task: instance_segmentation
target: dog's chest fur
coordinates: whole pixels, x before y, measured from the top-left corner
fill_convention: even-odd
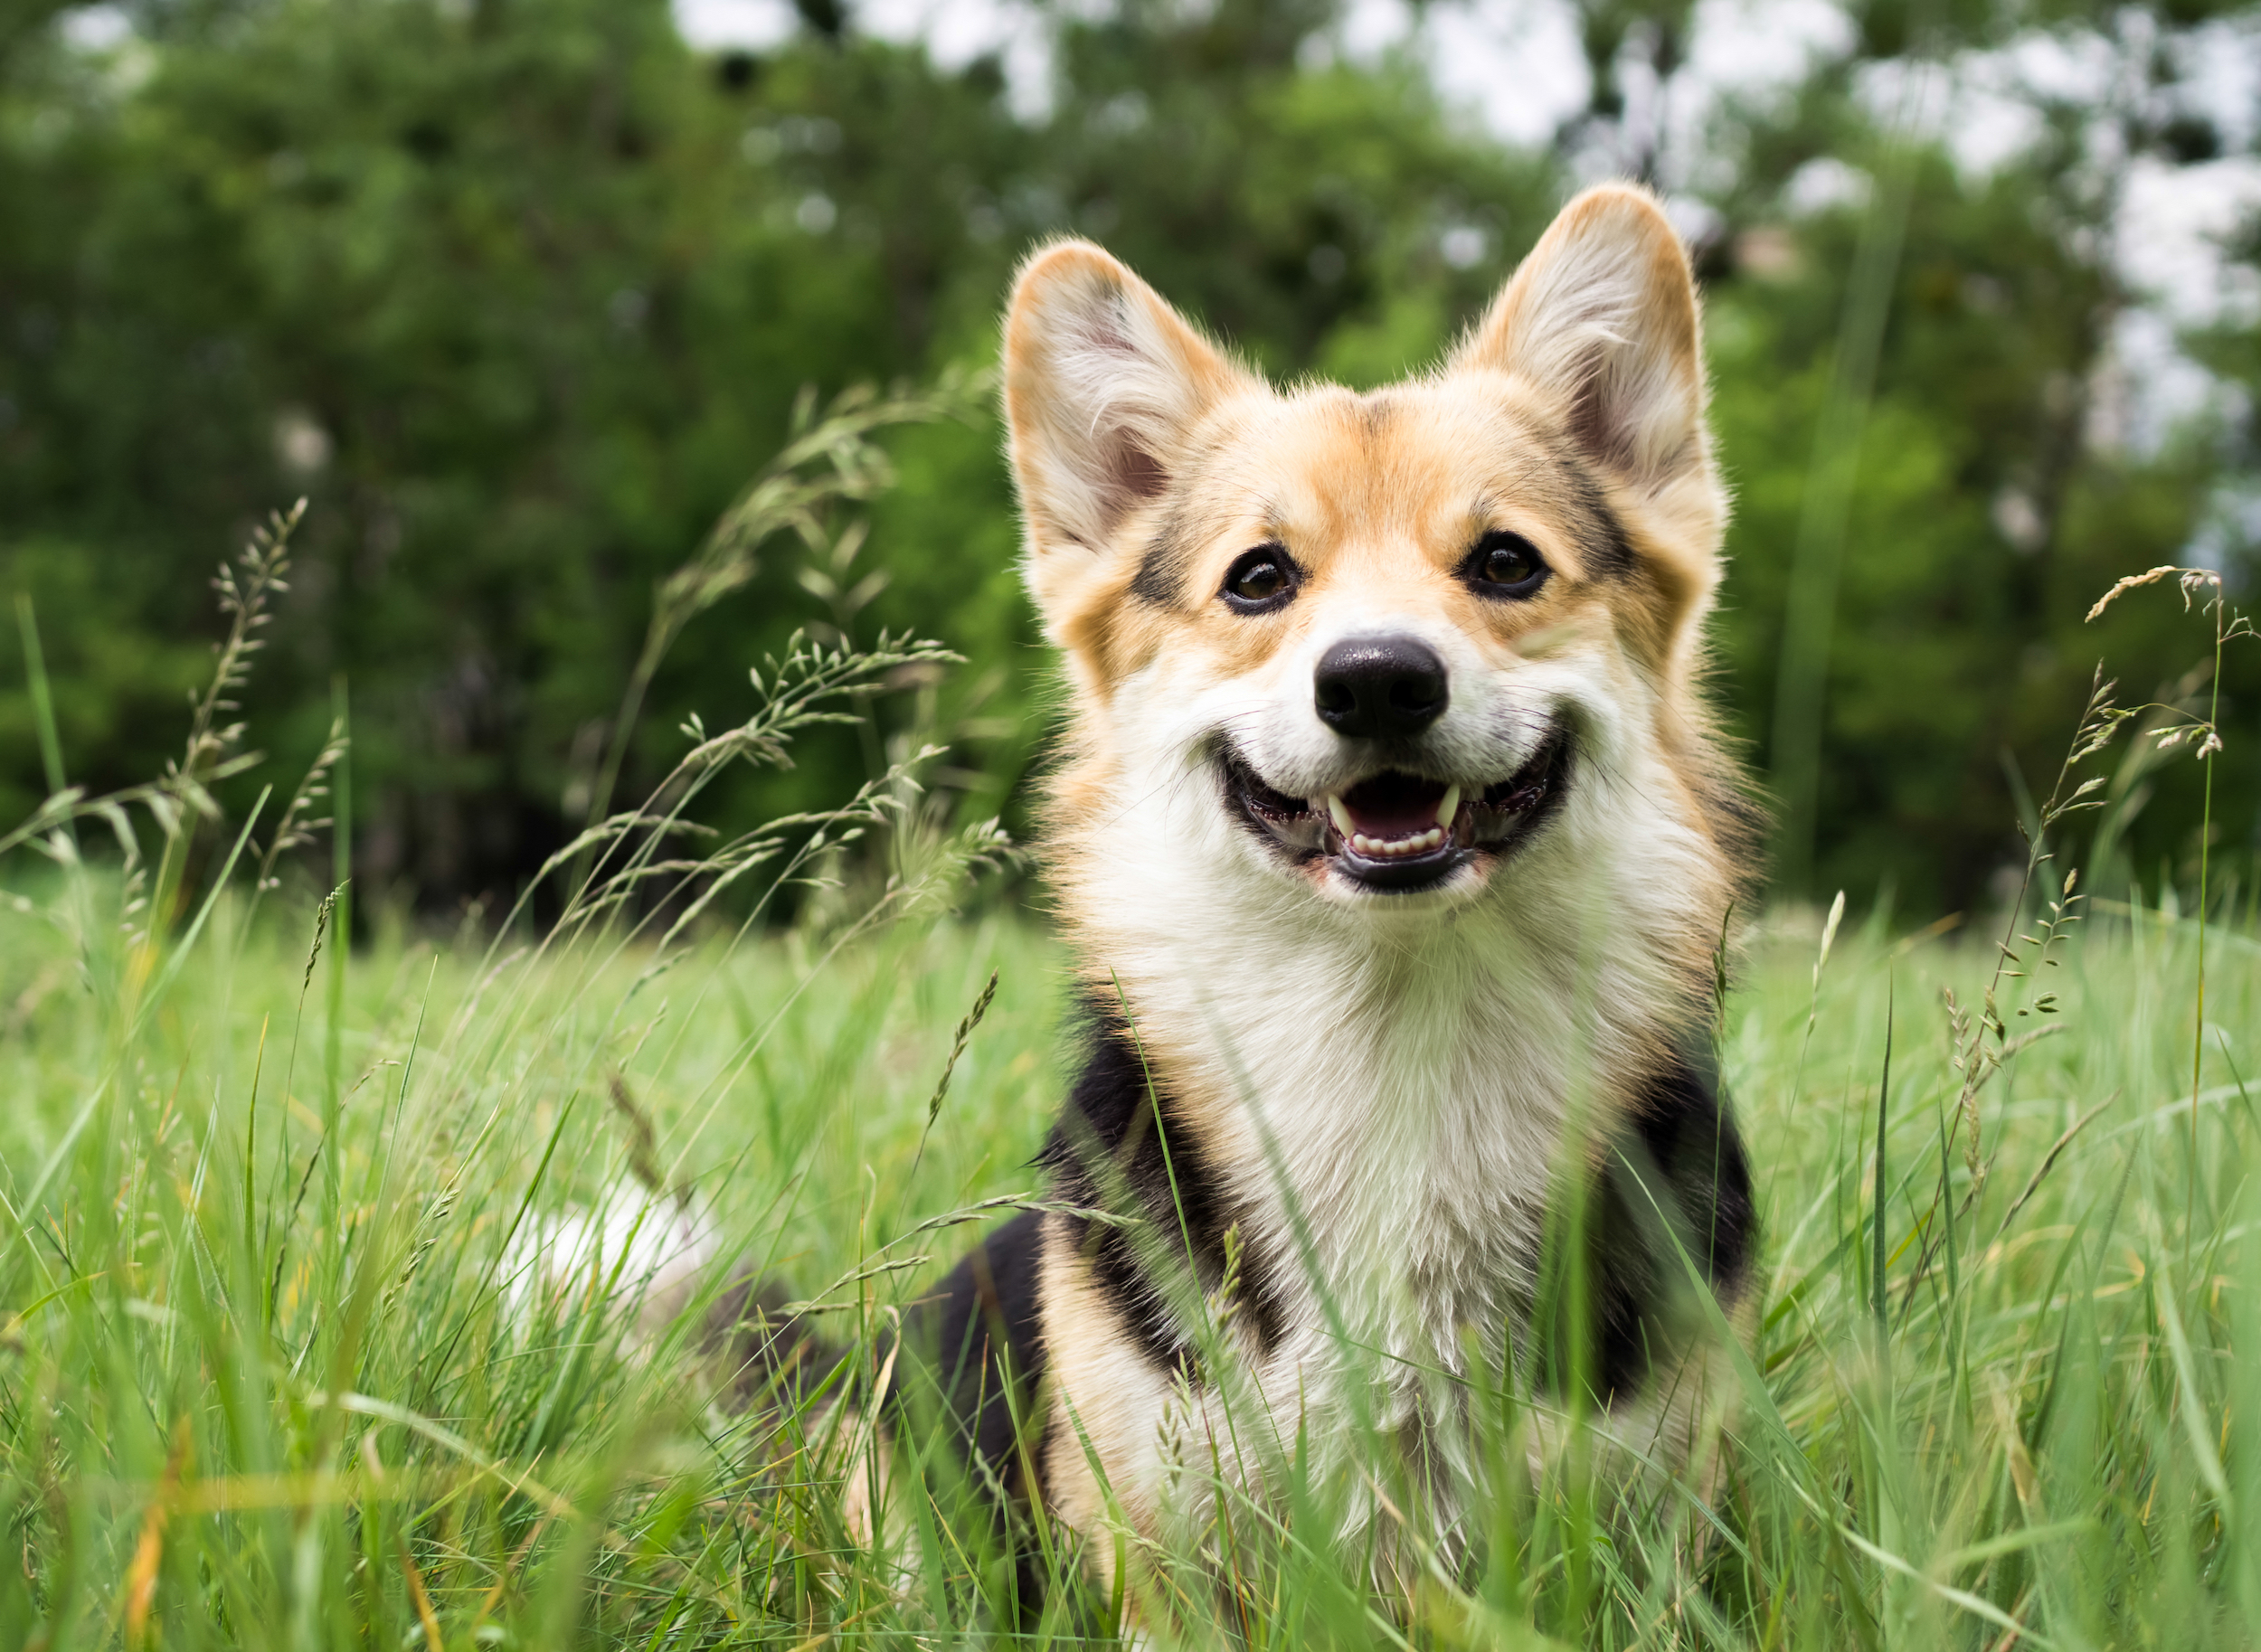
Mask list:
[[[1163,968],[1137,969],[1143,948],[1121,949],[1134,968],[1113,973],[1094,1070],[1137,1091],[1107,1136],[1150,1194],[1144,1215],[1179,1249],[1190,1248],[1204,1291],[1223,1279],[1225,1231],[1238,1230],[1241,1343],[1265,1389],[1313,1401],[1347,1341],[1376,1359],[1381,1408],[1403,1418],[1429,1374],[1465,1369],[1472,1340],[1487,1359],[1499,1358],[1531,1301],[1550,1182],[1564,1173],[1566,1145],[1606,1135],[1647,1032],[1611,1015],[1654,995],[1562,941],[1536,948],[1495,911],[1398,945],[1311,930],[1276,935],[1259,911],[1179,930]],[[1152,1354],[1183,1361],[1184,1326],[1151,1311],[1151,1279],[1119,1253],[1096,1277]],[[1149,1091],[1159,1100],[1163,1154],[1146,1150],[1136,1112]]]
[[[1330,1296],[1348,1334],[1404,1359],[1451,1359],[1458,1325],[1496,1325],[1510,1297],[1527,1290],[1551,1154],[1561,1135],[1560,1054],[1507,1007],[1519,999],[1529,1009],[1529,972],[1473,947],[1451,947],[1412,959],[1369,956],[1329,985],[1323,964],[1289,1007],[1224,1003],[1216,1008],[1216,1055],[1187,1062],[1187,1119],[1216,1144],[1247,1232],[1274,1262],[1270,1280],[1313,1332]]]

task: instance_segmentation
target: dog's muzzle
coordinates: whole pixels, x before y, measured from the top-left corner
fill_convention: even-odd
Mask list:
[[[1384,768],[1339,790],[1307,798],[1291,796],[1270,786],[1229,740],[1223,743],[1221,764],[1227,801],[1265,841],[1301,865],[1319,862],[1356,886],[1381,892],[1412,892],[1436,886],[1464,864],[1509,854],[1531,836],[1558,806],[1567,788],[1574,747],[1567,721],[1557,717],[1530,757],[1505,779],[1456,781],[1400,768]]]

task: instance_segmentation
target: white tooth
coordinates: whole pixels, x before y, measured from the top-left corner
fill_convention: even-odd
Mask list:
[[[1450,829],[1461,801],[1462,792],[1459,785],[1452,785],[1446,790],[1438,810],[1437,820],[1440,826]]]
[[[1346,840],[1349,840],[1356,835],[1353,820],[1339,795],[1329,794],[1326,798],[1327,810],[1338,830]]]
[[[1363,834],[1352,834],[1348,839],[1351,847],[1361,853],[1371,853],[1376,846],[1373,840]]]

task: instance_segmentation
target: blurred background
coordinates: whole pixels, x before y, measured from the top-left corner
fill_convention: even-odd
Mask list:
[[[787,438],[797,396],[987,367],[1014,263],[1046,235],[1091,234],[1271,373],[1375,383],[1435,358],[1582,183],[1630,175],[1663,191],[1704,279],[1721,451],[1738,499],[1712,688],[1777,811],[1776,892],[1887,898],[1912,921],[1988,901],[2033,794],[2047,794],[2101,657],[2130,701],[2199,703],[2211,690],[2211,630],[2165,591],[2082,623],[2114,579],[2170,560],[2216,567],[2247,598],[2261,521],[2253,398],[2261,362],[2261,11],[2192,0],[2105,8],[2063,0],[153,0],[90,6],[0,0],[0,587],[32,599],[71,780],[108,788],[159,771],[222,630],[210,576],[270,509],[310,497],[295,576],[241,710],[254,741],[296,769],[320,747],[341,688],[353,705],[354,867],[364,892],[433,911],[514,892],[580,826],[662,581]],[[661,664],[621,768],[618,798],[640,797],[683,753],[691,713],[715,729],[749,713],[748,668],[799,627],[868,643],[884,626],[941,637],[970,662],[719,798],[725,818],[845,793],[880,761],[874,735],[917,722],[951,748],[941,778],[961,812],[1021,825],[1055,721],[1048,666],[1013,569],[1017,537],[993,412],[976,397],[959,416],[885,432],[898,485],[831,519],[837,550],[771,538],[750,579],[689,622]],[[2094,864],[2108,890],[2158,901],[2196,883],[2202,769],[2140,744],[2113,771]],[[2231,647],[2221,688],[2230,745],[2215,779],[2215,879],[2249,895],[2261,825],[2261,649]],[[0,815],[25,815],[47,791],[17,626],[0,627]]]

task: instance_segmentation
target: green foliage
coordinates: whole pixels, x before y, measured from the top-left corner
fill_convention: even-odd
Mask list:
[[[338,900],[261,906],[272,864],[345,756],[338,729],[282,811],[226,819],[213,788],[257,764],[231,713],[290,574],[296,515],[273,519],[219,580],[229,637],[192,703],[187,743],[157,781],[98,799],[66,789],[0,847],[37,841],[55,864],[0,899],[0,1078],[16,1104],[0,1114],[0,1523],[23,1563],[0,1568],[0,1637],[24,1647],[516,1645],[1105,1644],[1134,1626],[1157,1646],[1711,1647],[2241,1645],[2260,1591],[2261,1441],[2248,1418],[2256,1114],[2244,1033],[2261,1015],[2261,943],[2251,923],[2115,903],[2085,920],[2059,853],[2076,815],[2124,821],[2144,771],[2086,772],[2146,718],[2093,688],[2069,756],[2029,823],[2026,883],[1985,948],[1829,918],[1819,945],[1796,912],[1753,932],[1748,985],[1724,1005],[1720,1054],[1758,1154],[1766,1239],[1748,1330],[1715,1374],[1732,1400],[1717,1476],[1674,1478],[1553,1385],[1543,1336],[1512,1370],[1433,1376],[1472,1427],[1481,1500],[1454,1524],[1426,1496],[1427,1459],[1394,1430],[1356,1430],[1347,1466],[1281,1449],[1267,1496],[1218,1486],[1214,1516],[1139,1554],[1127,1594],[1098,1599],[1073,1536],[1036,1524],[1047,1604],[1036,1614],[923,1405],[916,1365],[882,1364],[882,1336],[978,1221],[1037,1195],[1028,1162],[1056,1103],[1067,959],[1018,918],[953,914],[1005,850],[993,825],[956,829],[923,796],[940,749],[900,750],[830,806],[716,835],[701,819],[731,774],[779,768],[810,734],[869,728],[869,702],[898,684],[926,697],[947,651],[882,633],[867,649],[795,637],[752,675],[752,714],[692,741],[647,804],[602,818],[550,860],[572,889],[555,924],[465,922],[453,942],[410,936],[396,906],[349,958]],[[826,1401],[894,1370],[913,1414],[869,1542],[848,1511],[866,1484],[848,1409],[744,1410],[698,1329],[727,1269],[792,1279],[852,1351]],[[2208,571],[2162,567],[2119,584],[2113,613],[2203,600],[2216,653],[2252,639]],[[165,838],[152,884],[87,866],[71,830],[135,807]],[[663,1297],[639,1233],[693,1221],[722,1253],[690,1297]],[[1346,1515],[1381,1509],[1396,1561],[1336,1552]],[[1541,1256],[1535,1326],[1578,1291],[1578,1266]],[[1229,1348],[1204,1336],[1205,1372],[1230,1394]],[[2175,738],[2218,732],[2212,696]],[[785,925],[768,924],[791,887],[814,889]],[[1204,1314],[1233,1310],[1232,1267]]]
[[[1855,151],[1878,172],[1906,164],[1916,172],[1843,535],[1821,714],[1822,780],[1813,823],[1819,852],[1802,888],[1895,886],[1920,910],[1978,900],[1983,878],[2014,858],[2002,834],[2080,709],[2100,659],[2140,697],[2178,698],[2173,685],[2200,661],[2175,618],[2162,611],[2084,623],[2094,596],[2122,574],[2175,558],[2201,539],[2243,576],[2252,559],[2246,539],[2217,532],[2215,491],[2235,477],[2210,426],[2175,434],[2150,455],[2096,439],[2092,427],[2113,415],[2107,327],[2126,301],[2088,241],[2036,206],[2069,211],[2090,184],[2067,154],[2046,149],[1995,176],[1966,180],[1937,149],[1897,161],[1887,150]],[[1864,211],[1844,207],[1790,222],[1784,239],[1711,287],[1708,315],[1722,456],[1738,496],[1719,644],[1722,696],[1764,770],[1779,773],[1777,695],[1795,557],[1846,286]],[[2142,851],[2113,877],[2190,882],[2198,864],[2199,775],[2177,770],[2141,832]],[[2226,839],[2249,857],[2261,835],[2261,783],[2241,772],[2215,800]],[[2243,728],[2261,703],[2261,658],[2229,656],[2224,688]],[[1781,218],[1752,203],[1742,208],[1773,233]]]
[[[50,614],[71,761],[97,785],[147,769],[149,703],[179,687],[210,545],[279,494],[314,497],[290,651],[265,678],[263,708],[288,715],[337,672],[351,679],[361,734],[365,876],[443,894],[517,878],[576,823],[563,801],[636,657],[652,594],[782,435],[795,395],[985,356],[1010,263],[1032,235],[1124,219],[1123,248],[1276,367],[1295,368],[1340,318],[1450,286],[1406,345],[1425,349],[1499,271],[1446,272],[1421,236],[1441,212],[1497,212],[1522,178],[1524,240],[1544,211],[1531,179],[1448,131],[1410,77],[1299,77],[1277,50],[1253,59],[1160,26],[1070,33],[1097,78],[1125,72],[1109,42],[1147,42],[1178,79],[1140,118],[1125,97],[1033,132],[1008,118],[992,66],[943,75],[917,53],[873,42],[799,48],[743,69],[700,60],[676,42],[664,5],[540,0],[461,9],[403,0],[364,7],[279,4],[175,13],[107,71],[35,36],[5,62],[11,125],[0,288],[13,316],[0,482],[12,574]],[[875,520],[877,555],[894,580],[869,618],[955,630],[1006,669],[1003,736],[969,749],[1001,798],[1042,734],[1032,623],[1013,583],[1014,531],[994,433],[932,432],[902,443],[910,487]],[[692,626],[658,676],[630,775],[646,782],[667,767],[682,712],[728,706],[745,656],[813,617],[792,548],[772,545],[725,609]],[[820,791],[859,760],[842,744],[807,782]],[[1202,246],[1197,225],[1240,224],[1233,247]],[[1339,272],[1312,275],[1313,249],[1340,243]]]
[[[1000,109],[995,79],[860,41],[795,48],[744,76],[683,52],[657,5],[238,3],[149,7],[147,45],[98,66],[37,26],[0,31],[0,491],[28,673],[0,728],[21,741],[22,847],[53,862],[0,895],[0,1644],[42,1647],[926,1644],[1011,1639],[1016,1579],[926,1430],[903,1440],[910,1485],[866,1547],[846,1514],[856,1459],[825,1420],[733,1411],[685,1314],[636,1319],[643,1283],[616,1234],[577,1254],[571,1224],[606,1202],[664,1223],[688,1194],[725,1253],[808,1289],[863,1353],[980,1219],[1036,1192],[1026,1164],[1056,1104],[1064,959],[1020,920],[952,915],[1006,846],[982,816],[1026,763],[1040,694],[992,431],[943,420],[866,439],[923,399],[803,401],[798,386],[978,361],[1017,242],[1071,219],[1097,224],[1272,368],[1378,378],[1441,344],[1539,225],[1553,172],[1460,137],[1403,71],[1313,67],[1294,50],[1316,14],[1250,5],[1061,24],[1072,70],[1101,90],[1034,132]],[[1723,1068],[1758,1151],[1767,1243],[1717,1483],[1650,1477],[1517,1370],[1466,1383],[1490,1504],[1445,1531],[1397,1440],[1361,1438],[1356,1474],[1283,1461],[1275,1499],[1223,1491],[1220,1521],[1149,1555],[1128,1602],[1092,1599],[1072,1543],[1044,1552],[1054,1602],[1019,1644],[1110,1638],[1128,1609],[1158,1646],[2244,1646],[2261,1607],[2261,1446],[2249,1388],[2261,940],[2228,856],[2150,871],[2251,816],[2250,780],[2190,749],[2251,723],[2250,632],[2211,606],[2212,654],[2174,593],[2219,605],[2211,574],[2166,569],[2087,625],[2098,590],[2201,534],[2238,454],[2192,440],[2148,458],[2078,440],[2111,306],[2093,258],[2020,203],[2078,204],[2075,167],[1972,182],[1920,151],[1840,546],[1817,866],[1958,894],[2005,862],[2027,880],[1988,949],[1870,920],[1816,942],[1795,910],[1760,927],[1722,1027]],[[1853,208],[1784,221],[1774,190],[1801,160],[1871,140],[1825,78],[1753,148],[1710,261],[1722,443],[1743,495],[1722,676],[1759,740],[1860,227]],[[359,770],[371,871],[460,890],[509,868],[519,903],[440,940],[375,901],[368,945],[345,947],[344,904],[273,883]],[[1415,1562],[1377,1600],[1326,1538],[1373,1496]],[[203,657],[212,539],[304,484],[313,508],[268,519],[222,575],[218,662]],[[2036,799],[2084,705],[2087,730],[2133,733]],[[2086,922],[2060,859],[2075,822],[2094,822]],[[602,772],[618,715],[626,810],[569,788]],[[2109,711],[2086,663],[2108,649],[2139,711]],[[1204,256],[1192,197],[1246,238]],[[289,788],[258,768],[251,732],[301,763]],[[983,658],[954,688],[931,629]],[[2251,373],[2249,340],[2209,342],[2225,373]],[[527,1266],[543,1251],[582,1264],[546,1285]],[[925,189],[890,144],[927,138]]]
[[[100,792],[150,772],[211,633],[203,585],[213,555],[283,500],[311,496],[288,626],[250,704],[279,751],[311,754],[341,677],[356,708],[360,879],[429,904],[516,891],[585,821],[594,774],[614,756],[633,796],[673,767],[686,714],[740,715],[746,661],[803,625],[839,625],[824,559],[870,522],[845,591],[880,573],[854,623],[942,636],[981,667],[938,688],[921,737],[952,746],[945,783],[1016,817],[1050,731],[1048,671],[1014,571],[1017,535],[994,423],[914,425],[886,437],[900,486],[827,507],[820,552],[790,534],[752,546],[742,581],[679,628],[622,742],[610,736],[665,587],[787,432],[798,397],[980,370],[1015,260],[1047,235],[1095,235],[1269,372],[1376,382],[1433,360],[1512,267],[1576,175],[1629,167],[1700,202],[1723,454],[1742,499],[1719,636],[1721,698],[1774,781],[1810,760],[1779,744],[1778,702],[1813,707],[1813,802],[1793,800],[1784,865],[1796,892],[1891,885],[1914,905],[1968,904],[2016,851],[2001,827],[2104,653],[2145,694],[2178,684],[2194,662],[2164,618],[2078,619],[2099,584],[2198,546],[2244,578],[2250,543],[2235,505],[2253,461],[2243,426],[2208,420],[2155,447],[2110,441],[2114,326],[2131,302],[2109,263],[2114,212],[2133,160],[2177,165],[2219,151],[2171,82],[2210,5],[2147,13],[2067,5],[1863,6],[1856,44],[1777,99],[1730,102],[1690,146],[1652,118],[1685,88],[1694,14],[1678,0],[1580,6],[1594,96],[1548,147],[1513,153],[1443,106],[1410,56],[1360,63],[1319,50],[1339,20],[1329,0],[1045,8],[1058,65],[1049,115],[1016,116],[994,61],[953,71],[857,32],[853,7],[813,6],[808,33],[760,58],[686,50],[660,0],[146,0],[133,37],[103,52],[67,45],[48,3],[14,8],[0,38],[0,582],[33,597],[45,635],[68,776]],[[1854,95],[1864,68],[2001,41],[2023,28],[2082,33],[2126,70],[2107,107],[2034,101],[2039,141],[1991,175],[1970,176]],[[741,826],[872,775],[890,729],[814,742],[792,773],[735,776],[714,801]],[[2193,775],[2155,773],[2115,875],[2188,881],[2199,845]],[[1834,389],[1860,246],[1889,246],[1874,384]],[[0,803],[27,813],[44,789],[27,701],[0,688]],[[1812,507],[1849,392],[1860,416],[1841,532]],[[1817,158],[1882,184],[1834,207],[1793,209],[1789,183]],[[2251,854],[2261,782],[2228,773],[2216,806],[2225,849]],[[1788,617],[1800,556],[1832,570],[1835,602],[1793,633]],[[2256,382],[2250,336],[2231,328],[2205,347],[2232,382]],[[2225,720],[2250,727],[2259,666],[2232,658]],[[1904,233],[1876,233],[1898,181],[1906,182]],[[1821,661],[1810,694],[1783,666],[1793,654]]]
[[[610,1250],[555,1292],[506,1289],[517,1235],[651,1178],[699,1191],[726,1251],[844,1306],[828,1322],[853,1343],[953,1257],[979,1205],[1034,1192],[1026,1164],[1055,1103],[1064,958],[1020,922],[913,917],[696,946],[675,959],[590,932],[517,958],[389,931],[351,960],[334,1045],[302,904],[247,925],[240,897],[223,896],[131,1038],[80,973],[122,990],[128,954],[71,945],[65,884],[3,918],[1,1187],[9,1203],[0,1268],[0,1641],[14,1647],[412,1645],[426,1610],[448,1645],[584,1646],[1004,1643],[1011,1584],[938,1477],[941,1525],[903,1509],[877,1552],[856,1544],[841,1510],[854,1463],[811,1416],[800,1431],[707,1409],[718,1380],[683,1330],[630,1331],[638,1274]],[[1984,1157],[1967,1164],[1942,987],[1977,1004],[1991,955],[1854,924],[1817,971],[1812,928],[1788,921],[1762,933],[1726,1020],[1724,1067],[1760,1152],[1768,1249],[1724,1473],[1708,1498],[1657,1483],[1626,1506],[1606,1455],[1564,1449],[1534,1484],[1524,1448],[1539,1403],[1515,1388],[1477,1393],[1497,1479],[1463,1561],[1444,1547],[1396,1602],[1368,1603],[1320,1542],[1346,1485],[1298,1482],[1269,1510],[1234,1499],[1235,1586],[1225,1598],[1198,1582],[1194,1534],[1130,1598],[1161,1646],[1214,1647],[1228,1628],[1267,1645],[1422,1647],[1995,1646],[2014,1621],[2039,1645],[2243,1647],[2254,1608],[2253,1243],[2249,1026],[2261,1023],[2261,948],[2249,926],[2216,926],[2209,956],[2209,1036],[2195,1115],[2187,1091],[2195,926],[2145,910],[2075,930],[2043,980],[2005,985],[2005,1016],[2054,989],[2066,1033],[2009,1054],[1980,1090]],[[1387,1440],[1364,1456],[1422,1541],[1436,1540]],[[1067,1599],[1025,1644],[1056,1644],[1110,1608]],[[1878,1152],[1878,1092],[1889,1005],[1897,1005]]]

